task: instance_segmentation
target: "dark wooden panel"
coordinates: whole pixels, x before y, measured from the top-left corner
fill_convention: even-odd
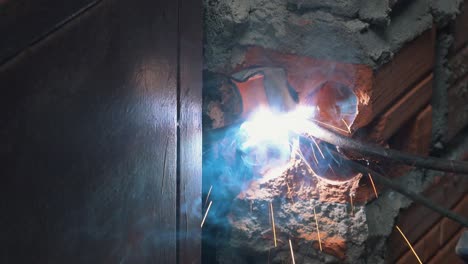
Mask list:
[[[179,122],[180,126],[179,143],[179,168],[180,175],[179,192],[180,196],[179,205],[179,238],[179,263],[183,264],[200,263],[201,259],[201,198],[202,174],[201,170],[202,158],[202,123],[201,116],[202,108],[201,104],[202,98],[202,0],[186,1],[180,6],[180,81],[180,111]]]
[[[176,263],[176,158],[177,153],[176,126],[177,117],[178,23],[178,7],[176,1],[155,0],[115,1],[102,2],[13,60],[0,67],[0,147],[0,211],[0,263]]]
[[[54,30],[60,25],[64,23],[74,16],[80,13],[101,0],[75,0],[71,1],[51,0],[7,0],[5,1],[0,1],[0,34],[1,38],[0,45],[0,64],[9,58],[39,39],[46,34]]]

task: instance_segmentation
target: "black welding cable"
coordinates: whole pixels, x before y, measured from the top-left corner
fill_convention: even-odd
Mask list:
[[[310,129],[311,133],[307,135],[318,139],[339,147],[345,149],[353,150],[363,155],[377,156],[391,160],[398,161],[407,165],[425,168],[434,170],[450,172],[466,174],[468,175],[468,162],[457,161],[431,157],[425,157],[411,154],[396,150],[387,149],[377,145],[368,143],[364,143],[352,138],[346,137],[342,135],[320,126],[312,122]]]
[[[359,171],[366,174],[370,174],[373,178],[375,180],[382,185],[393,190],[426,207],[450,219],[459,223],[465,227],[468,227],[468,219],[465,218],[445,208],[433,203],[432,201],[417,193],[409,190],[396,182],[389,179],[381,174],[374,171],[356,162],[348,161],[350,165]]]

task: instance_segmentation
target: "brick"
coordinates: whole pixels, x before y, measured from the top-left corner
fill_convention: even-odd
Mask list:
[[[404,125],[399,130],[389,141],[388,144],[392,149],[396,149],[415,154],[426,156],[429,154],[430,146],[432,135],[432,106],[428,105],[419,113]],[[414,167],[411,166],[403,165],[399,163],[389,163],[383,166],[388,168],[388,177],[396,178],[406,174]]]
[[[425,106],[429,103],[432,95],[433,74],[430,74],[408,92],[380,117],[376,121],[370,134],[371,138],[378,142],[382,142],[388,140],[393,135],[408,121],[413,117]],[[415,125],[408,129],[417,134],[422,134],[424,131],[419,131],[416,123],[419,120],[415,120]],[[426,124],[422,129],[427,128]]]
[[[402,211],[396,223],[404,230],[406,235],[410,241],[416,241],[429,231],[431,227],[435,225],[442,217],[437,213],[419,204],[415,203],[408,208]],[[460,201],[467,191],[468,181],[467,177],[459,175],[452,175],[448,176],[440,177],[422,194],[437,204],[448,208],[452,208]],[[401,240],[401,236],[397,231],[393,231],[389,238],[387,245],[389,249],[388,258],[393,264],[402,254],[406,252],[407,246]]]
[[[444,218],[433,227],[421,238],[414,243],[413,246],[418,255],[422,261],[422,262],[426,262],[444,247],[456,233],[461,227],[461,225],[447,218]],[[465,196],[452,210],[457,213],[461,215],[466,215],[468,212],[468,195]],[[408,249],[404,255],[396,263],[403,264],[418,263],[412,252]]]
[[[452,72],[449,82],[450,87],[448,90],[448,133],[447,138],[450,140],[459,133],[462,129],[468,125],[468,104],[466,104],[468,97],[468,46],[466,46],[461,48],[449,61],[448,65]],[[468,4],[465,4],[464,10],[465,9],[463,18],[468,22]],[[464,34],[467,40],[468,38],[468,34]]]
[[[453,48],[455,52],[462,48],[462,47],[468,43],[468,33],[467,35],[468,29],[468,4],[466,0],[462,7],[461,12],[457,17],[454,24],[454,43]]]
[[[374,85],[370,99],[371,115],[372,118],[380,114],[391,105],[394,101],[428,74],[432,71],[434,63],[435,33],[435,29],[430,29],[408,44],[397,53],[391,62],[386,64],[376,72],[375,77]]]
[[[412,245],[415,251],[423,263],[425,262],[434,255],[436,251],[440,248],[440,246],[437,241],[437,236],[441,227],[437,225],[431,229],[424,237],[417,241],[417,243],[413,242]],[[403,238],[401,236],[401,242],[407,249],[406,253],[400,258],[395,262],[398,264],[419,264],[416,257],[413,253],[409,248]]]
[[[451,73],[449,81],[449,85],[451,86],[455,85],[456,82],[460,80],[468,74],[468,46],[466,46],[466,47],[462,49],[449,60],[448,65],[451,71]]]
[[[455,247],[458,240],[464,231],[464,229],[460,229],[445,246],[438,251],[436,255],[427,262],[425,263],[430,264],[437,264],[444,263],[457,264],[461,264],[465,263],[455,254]]]
[[[468,124],[468,76],[465,76],[464,79],[459,81],[456,85],[449,88],[448,93],[448,139],[452,139],[456,135]]]
[[[407,152],[415,154],[424,155],[428,155],[430,147],[432,126],[432,105],[427,105],[423,110],[419,112],[416,116],[404,125],[390,141],[389,145],[393,148],[401,150]]]
[[[461,227],[461,225],[447,218],[443,218],[441,222],[441,228],[440,233],[439,240],[441,244],[447,241],[452,235],[455,231],[457,229]],[[464,195],[466,196],[457,204],[455,208],[453,208],[453,211],[459,214],[459,215],[466,216],[468,215],[468,195]]]

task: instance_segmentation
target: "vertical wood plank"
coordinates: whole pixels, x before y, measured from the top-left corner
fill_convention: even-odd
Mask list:
[[[0,85],[2,92],[0,99],[0,174],[2,181],[0,185],[1,215],[0,263],[177,263],[177,212],[177,145],[178,5],[177,1],[154,0],[140,0],[132,1],[114,0],[103,2],[0,67]]]
[[[201,118],[202,106],[202,0],[194,1],[181,1],[179,8],[180,47],[179,54],[179,123],[179,206],[178,219],[179,245],[178,251],[179,263],[184,264],[201,263],[201,231],[200,227],[201,219],[201,196],[202,176],[201,172],[202,156],[202,122]]]

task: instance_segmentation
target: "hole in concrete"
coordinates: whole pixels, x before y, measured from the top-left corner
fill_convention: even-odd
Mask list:
[[[315,106],[317,107],[317,112],[316,119],[335,128],[337,130],[342,132],[349,131],[349,127],[353,124],[358,112],[357,108],[358,104],[358,100],[357,97],[351,89],[345,85],[341,83],[333,81],[327,81],[322,84],[320,88],[305,97],[305,104]]]

